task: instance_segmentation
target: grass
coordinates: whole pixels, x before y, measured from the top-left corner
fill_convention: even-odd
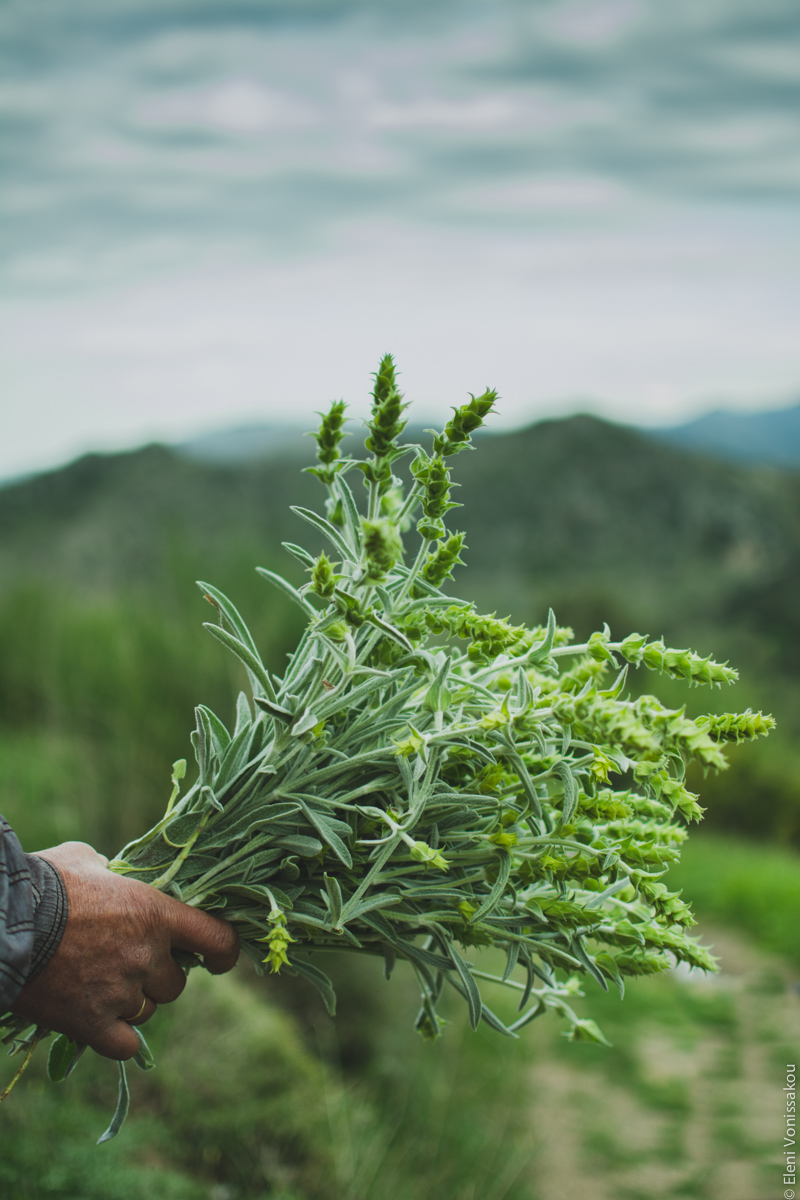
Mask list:
[[[747,932],[761,945],[800,964],[800,941],[797,934],[797,924],[800,913],[800,856],[792,849],[753,840],[700,832],[692,836],[683,848],[681,862],[669,871],[670,886],[683,889],[698,912]]]

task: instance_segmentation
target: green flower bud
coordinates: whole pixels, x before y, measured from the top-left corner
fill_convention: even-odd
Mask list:
[[[410,849],[411,858],[416,861],[431,865],[443,871],[447,871],[450,865],[441,853],[433,849],[423,841],[415,841],[413,845]]]
[[[490,835],[489,841],[503,849],[509,849],[517,844],[518,838],[517,834],[512,831],[507,831],[503,830]]]
[[[436,436],[434,442],[434,452],[438,455],[448,456],[459,452],[469,444],[471,434],[479,428],[492,410],[497,398],[496,391],[488,389],[479,397],[472,396],[469,403],[453,410],[455,415],[447,424],[441,434]]]
[[[380,518],[373,521],[362,519],[363,540],[367,577],[374,582],[381,582],[397,561],[403,558],[403,545],[396,527],[390,519]]]
[[[748,709],[744,714],[733,714],[707,715],[697,719],[696,724],[706,731],[714,741],[730,741],[737,742],[754,739],[759,736],[765,736],[777,725],[772,715],[765,715],[760,712],[755,713]]]
[[[638,666],[642,660],[642,652],[647,642],[647,638],[637,633],[632,633],[622,641],[620,648],[620,652],[627,661]]]
[[[445,578],[452,578],[452,571],[458,565],[465,565],[459,555],[464,545],[465,534],[457,533],[452,535],[444,542],[440,542],[434,550],[428,554],[421,570],[421,575],[424,580],[438,588]]]
[[[430,541],[440,539],[445,535],[446,531],[444,524],[440,519],[421,518],[417,523],[417,530],[423,538]]]
[[[425,516],[432,519],[439,519],[450,509],[459,505],[449,499],[451,486],[450,475],[441,456],[430,458],[423,451],[419,451],[417,457],[411,465],[411,469],[417,481],[424,489],[421,501]]]
[[[714,662],[710,657],[704,658],[687,649],[666,648],[662,638],[645,645],[646,639],[637,634],[632,634],[620,644],[620,651],[627,660],[637,665],[641,663],[653,670],[663,671],[674,678],[684,678],[696,684],[706,683],[712,685],[735,682],[738,678],[738,672],[724,664]]]
[[[592,658],[599,662],[613,660],[613,654],[609,648],[610,638],[610,631],[607,624],[602,632],[596,632],[591,635],[588,642],[588,652]]]
[[[379,459],[388,456],[395,448],[396,440],[405,427],[406,422],[400,418],[407,405],[403,403],[403,394],[396,388],[394,362],[391,355],[386,355],[382,360],[378,371],[375,376],[375,386],[373,392],[372,416],[368,423],[369,433],[365,443],[366,449],[372,453]]]
[[[312,567],[308,569],[311,573],[311,590],[317,595],[324,599],[329,599],[333,597],[336,584],[335,566],[322,551]]]
[[[267,943],[269,950],[268,954],[262,961],[269,964],[273,973],[279,973],[281,965],[289,965],[289,960],[287,954],[288,945],[297,940],[291,936],[286,925],[285,915],[280,909],[269,914],[269,921],[274,926],[267,936],[259,940]]]
[[[340,457],[339,445],[346,432],[342,429],[345,419],[344,415],[347,404],[342,400],[333,402],[327,414],[322,415],[322,420],[318,430],[313,436],[317,442],[317,458],[326,467],[330,468]],[[331,482],[335,474],[333,470],[323,470],[315,469],[315,473],[325,482]]]

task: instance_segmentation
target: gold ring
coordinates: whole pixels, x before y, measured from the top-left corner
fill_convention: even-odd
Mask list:
[[[123,1018],[127,1023],[131,1023],[137,1020],[141,1017],[145,1010],[147,1003],[147,997],[145,996],[142,1003],[141,1007],[137,1013],[133,1017],[127,1018]]]

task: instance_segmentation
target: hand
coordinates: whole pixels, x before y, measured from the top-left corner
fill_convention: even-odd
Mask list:
[[[142,1024],[152,1016],[158,1004],[173,1002],[184,989],[186,978],[170,953],[175,949],[201,954],[206,967],[215,975],[232,969],[237,959],[240,945],[231,924],[183,904],[145,884],[107,870],[108,860],[83,842],[68,842],[39,854],[57,866],[65,883],[69,907],[68,923],[55,954],[42,973],[23,989],[12,1008],[15,1013],[91,1047],[100,1054],[120,1061],[133,1057],[140,1044],[131,1024]]]

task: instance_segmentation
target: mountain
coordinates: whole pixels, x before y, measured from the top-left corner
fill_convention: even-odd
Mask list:
[[[696,453],[738,463],[773,465],[787,469],[800,469],[800,403],[792,407],[762,412],[742,412],[720,409],[680,425],[637,429],[646,437]],[[213,464],[233,464],[273,459],[282,454],[299,464],[309,457],[310,445],[301,426],[272,422],[211,431],[174,446],[175,453],[198,462]],[[424,442],[424,426],[410,424],[404,435],[407,440]],[[517,435],[497,435],[490,430],[479,432],[480,441]]]
[[[681,425],[647,430],[650,435],[684,448],[710,454],[735,461],[770,464],[792,469],[800,469],[800,403],[792,407],[764,412],[738,412],[720,409]]]
[[[173,448],[179,455],[199,462],[216,463],[233,463],[270,458],[285,453],[299,460],[309,455],[309,442],[303,438],[303,427],[273,422],[252,424],[208,432],[177,444]]]
[[[172,449],[179,455],[194,461],[212,464],[233,464],[274,459],[283,455],[303,466],[313,455],[313,444],[309,441],[305,425],[265,422],[250,425],[214,430],[174,445]],[[410,422],[404,430],[403,440],[421,442],[425,439],[424,427]],[[357,422],[351,420],[348,426],[351,437],[357,441],[359,436]],[[345,452],[351,442],[347,438],[344,444]],[[482,439],[485,431],[479,430],[477,436]]]
[[[742,683],[726,693],[695,692],[661,679],[657,691],[676,706],[764,707],[780,720],[777,735],[741,754],[736,770],[702,784],[704,798],[727,828],[800,840],[800,609],[800,474],[704,457],[590,416],[579,416],[482,438],[476,449],[450,460],[460,508],[450,513],[449,527],[467,531],[466,569],[459,569],[450,591],[518,621],[541,622],[549,606],[582,637],[607,621],[616,637],[635,630],[733,662],[742,669]],[[318,480],[297,468],[312,459],[313,443],[301,439],[297,452],[285,445],[259,461],[203,462],[157,444],[117,455],[89,455],[63,468],[0,489],[0,726],[50,729],[57,739],[81,717],[82,737],[118,740],[115,780],[127,771],[130,736],[114,733],[118,691],[136,715],[136,742],[148,741],[165,756],[181,731],[169,724],[168,711],[184,721],[198,695],[224,705],[239,676],[198,627],[209,614],[192,581],[205,578],[232,596],[277,670],[296,639],[298,616],[285,597],[257,578],[255,564],[270,566],[300,584],[304,571],[280,546],[281,541],[299,543],[314,553],[323,548],[323,537],[290,510],[291,504],[319,508],[323,496]],[[155,752],[135,766],[149,795],[163,767]],[[52,699],[53,679],[61,679],[59,704]],[[363,496],[360,475],[350,475],[357,496]],[[94,757],[83,755],[81,771],[93,770]],[[91,793],[91,779],[68,768]],[[81,699],[92,681],[94,699]]]
[[[800,560],[800,476],[703,458],[593,417],[579,416],[482,438],[477,449],[451,460],[460,509],[450,523],[467,531],[469,569],[464,579],[481,602],[513,609],[521,619],[539,619],[554,595],[577,624],[596,623],[596,610],[611,611],[622,621],[664,624],[684,609],[712,618],[744,588],[785,587]],[[313,443],[299,437],[297,453],[285,445],[259,461],[201,462],[157,445],[118,455],[89,455],[65,468],[0,489],[0,573],[7,581],[18,575],[44,576],[93,589],[150,586],[165,574],[167,560],[179,555],[206,575],[228,563],[272,560],[291,572],[296,566],[279,547],[284,539],[321,549],[321,538],[290,511],[290,505],[318,506],[321,485],[298,465],[312,460]]]

